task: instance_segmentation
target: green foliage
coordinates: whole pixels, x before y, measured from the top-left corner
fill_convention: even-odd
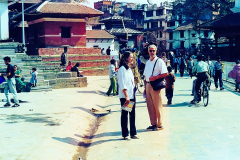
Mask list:
[[[185,16],[185,20],[192,20],[195,24],[196,25],[199,19],[200,20],[207,21],[207,20],[211,20],[214,18],[220,17],[225,15],[231,13],[230,8],[234,7],[234,0],[186,0],[183,4],[180,0],[176,0],[173,4],[173,14],[177,15],[181,15]]]

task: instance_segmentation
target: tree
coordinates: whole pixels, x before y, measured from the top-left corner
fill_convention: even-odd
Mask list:
[[[182,2],[182,0],[175,0],[175,2],[173,2],[173,14],[176,15],[183,15],[185,18],[185,20],[190,20],[193,22],[194,26],[197,26],[199,21],[199,20],[206,21],[211,20],[214,18],[223,16],[227,14],[231,13],[230,7],[231,9],[234,5],[234,0],[185,0],[185,2]]]

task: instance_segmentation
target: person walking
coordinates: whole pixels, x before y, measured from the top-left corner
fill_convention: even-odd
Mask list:
[[[179,62],[178,57],[174,57],[173,61],[175,74],[177,73],[178,66]]]
[[[223,66],[223,65],[221,61],[221,57],[219,56],[217,56],[217,62],[215,62],[214,67],[215,75],[214,73],[215,77],[214,75],[214,81],[216,89],[217,91],[218,87],[218,80],[220,84],[220,90],[224,90],[222,76],[223,70],[222,72]]]
[[[172,70],[172,67],[170,66],[167,67],[168,73],[169,74],[165,77],[166,83],[167,84],[165,89],[166,95],[166,96],[168,100],[167,104],[172,104],[173,93],[174,87],[174,83],[176,80],[175,76],[172,72],[171,74]]]
[[[240,63],[239,65],[240,61],[238,60],[237,59],[236,64],[233,68],[234,69],[230,71],[228,75],[228,77],[235,79],[236,84],[235,85],[235,91],[239,90],[240,93]]]
[[[153,88],[150,83],[150,81],[156,81],[154,80],[165,78],[168,74],[167,68],[165,62],[161,59],[156,56],[157,50],[157,49],[156,45],[149,45],[148,50],[149,56],[150,54],[150,58],[146,63],[145,69],[144,71],[144,75],[146,79],[146,88],[145,92],[146,94],[147,106],[149,114],[151,125],[146,129],[150,129],[154,131],[155,131],[159,129],[163,129],[162,122],[162,107],[161,89],[159,90],[153,90]],[[154,66],[155,64],[155,68]]]
[[[189,59],[187,63],[187,67],[189,74],[192,80],[193,73],[192,75],[192,71],[194,64],[194,63],[191,56],[190,58],[189,56]]]
[[[184,74],[184,70],[186,66],[186,64],[185,60],[182,55],[181,57],[179,66],[180,70],[180,75],[182,78]]]
[[[14,99],[14,103],[16,103],[11,107],[19,107],[20,105],[18,99],[17,93],[15,85],[16,84],[15,75],[14,67],[10,64],[11,60],[11,58],[9,57],[4,57],[3,59],[6,65],[7,65],[7,69],[6,74],[1,74],[0,72],[0,76],[6,76],[7,78],[7,82],[5,86],[4,92],[6,96],[7,100],[7,102],[4,106],[4,107],[8,107],[11,106],[10,101],[9,94],[9,90],[12,94]]]
[[[115,96],[117,91],[117,88],[115,76],[116,73],[115,68],[115,61],[113,58],[111,61],[110,59],[109,74],[110,82],[110,86],[106,94],[107,94],[109,97],[112,91],[113,91],[113,96]]]
[[[132,139],[138,139],[135,122],[135,114],[136,102],[134,90],[135,85],[134,82],[134,78],[130,65],[132,63],[133,59],[133,55],[131,52],[127,51],[122,55],[120,62],[120,67],[118,71],[118,78],[119,92],[119,96],[121,105],[122,107],[125,103],[129,103],[131,101],[135,103],[133,107],[131,112],[130,112],[123,110],[121,112],[121,121],[122,137],[125,139],[123,140],[128,140],[130,139],[129,135],[128,126],[128,115],[130,115],[130,134]]]

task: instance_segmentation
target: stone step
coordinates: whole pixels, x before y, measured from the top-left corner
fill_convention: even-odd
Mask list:
[[[14,49],[15,50],[15,48],[17,48],[19,44],[18,42],[2,42],[4,43],[0,43],[0,49]],[[14,51],[14,52],[15,52],[15,51]]]
[[[101,60],[97,61],[76,61],[80,63],[80,68],[83,67],[89,67],[87,68],[96,67],[105,67],[109,66],[110,63],[109,60]],[[45,63],[45,65],[49,65],[49,66],[53,65],[57,66],[58,65],[60,66],[61,63],[59,62],[47,62],[49,63]],[[72,66],[74,66],[76,63],[77,62],[72,62]]]
[[[74,61],[89,60],[106,60],[110,61],[110,56],[96,55],[85,56],[79,55],[75,55],[77,56],[68,56],[68,61]],[[43,57],[43,60],[44,62],[59,61],[61,60],[61,57],[60,56],[56,56],[52,57],[53,56],[49,56],[47,57]]]
[[[52,91],[53,87],[51,86],[38,86],[38,83],[36,87],[31,87],[31,91],[29,92],[39,92],[48,91]]]
[[[107,68],[80,68],[80,70],[84,72],[81,73],[85,76],[104,76],[109,75],[109,69]]]
[[[79,47],[81,48],[74,47],[76,48],[68,48],[67,52],[69,56],[70,55],[73,54],[78,55],[76,54],[81,55],[98,54],[100,55],[101,53],[101,49],[97,48]],[[38,53],[40,56],[45,55],[61,55],[64,51],[64,49],[62,48],[39,48]]]

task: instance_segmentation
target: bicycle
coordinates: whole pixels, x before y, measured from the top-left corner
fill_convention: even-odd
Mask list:
[[[208,90],[209,87],[207,83],[207,81],[206,79],[203,83],[201,90],[201,96],[203,97],[203,101],[204,107],[207,107],[209,100],[209,88]]]
[[[136,91],[137,89],[139,93],[143,93],[145,88],[144,81],[144,76],[142,75],[140,75],[140,82],[136,84]]]

